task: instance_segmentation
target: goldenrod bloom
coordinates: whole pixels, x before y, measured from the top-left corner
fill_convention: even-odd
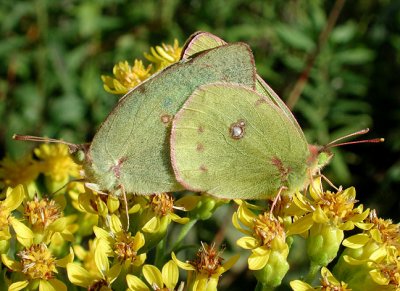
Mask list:
[[[38,162],[33,159],[31,154],[29,154],[24,157],[17,160],[14,160],[7,156],[0,161],[0,188],[9,187],[15,187],[20,184],[24,185],[28,188],[31,188],[32,185],[37,178],[40,172],[40,168]]]
[[[216,249],[214,244],[210,246],[205,243],[202,243],[202,247],[198,252],[196,257],[193,261],[183,262],[177,259],[174,253],[171,254],[173,261],[181,268],[188,271],[187,285],[190,290],[196,291],[209,290],[207,291],[217,290],[218,281],[220,276],[234,265],[239,258],[239,254],[230,258],[226,263],[222,264],[223,258],[220,256],[221,252]]]
[[[70,154],[68,146],[64,144],[43,144],[33,150],[40,161],[40,166],[41,172],[45,174],[46,179],[45,181],[48,188],[49,192],[54,192],[58,190],[64,186],[68,182],[70,178],[80,178],[81,166],[75,163]]]
[[[106,253],[99,251],[95,251],[95,261],[96,269],[94,270],[92,269],[89,271],[77,263],[69,263],[67,266],[67,271],[69,280],[74,284],[83,287],[87,288],[89,290],[93,290],[112,291],[111,285],[117,278],[120,273],[121,269],[121,265],[118,263],[115,264],[110,268],[109,260]],[[96,241],[94,248],[97,249]],[[96,271],[95,273],[92,271]]]
[[[347,281],[349,286],[356,290],[364,290],[381,289],[385,288],[392,289],[400,288],[400,266],[399,262],[400,238],[400,224],[393,224],[391,220],[386,220],[378,218],[375,211],[371,211],[369,218],[366,222],[363,233],[354,235],[344,240],[343,244],[346,248],[335,267],[334,271],[337,277]]]
[[[160,70],[170,65],[179,61],[182,50],[177,39],[174,40],[174,46],[162,43],[162,46],[151,47],[150,52],[150,54],[146,53],[144,54],[146,58],[148,60],[156,65],[157,70]]]
[[[8,188],[6,192],[6,197],[4,201],[0,201],[0,251],[5,252],[8,247],[8,241],[11,237],[10,228],[11,226],[16,234],[17,240],[24,246],[28,246],[32,244],[33,240],[33,232],[24,224],[14,217],[12,216],[12,212],[20,206],[23,201],[25,197],[25,193],[24,189],[22,185],[19,185],[14,188]]]
[[[321,286],[315,287],[315,288],[310,285],[307,283],[299,280],[295,280],[290,282],[290,285],[294,291],[302,291],[323,290],[330,291],[328,290],[343,291],[349,291],[353,289],[349,288],[345,282],[339,282],[332,274],[327,268],[323,267],[321,270]]]
[[[78,230],[78,225],[73,223],[77,217],[76,215],[63,216],[62,206],[60,206],[62,202],[58,202],[55,200],[46,198],[40,199],[35,195],[33,200],[25,202],[23,215],[27,220],[30,227],[34,233],[34,243],[38,243],[43,242],[47,244],[51,243],[53,248],[57,245],[60,249],[65,241],[73,241],[74,239],[73,233]],[[58,200],[62,200],[63,196],[57,196]]]
[[[66,285],[55,277],[58,272],[57,267],[64,267],[69,263],[73,261],[73,253],[71,249],[69,254],[65,257],[57,260],[48,248],[43,242],[39,244],[34,244],[29,247],[27,247],[17,253],[20,261],[14,261],[5,254],[1,255],[3,264],[9,268],[16,275],[16,278],[23,278],[23,280],[12,283],[9,287],[9,290],[20,290],[25,288],[37,288],[44,291],[57,290],[67,290]]]
[[[145,249],[148,250],[155,246],[159,241],[165,237],[169,224],[173,221],[177,223],[184,224],[188,222],[189,218],[185,217],[183,218],[174,213],[174,209],[175,209],[173,196],[166,193],[150,195],[147,199],[142,200],[141,212],[138,221],[139,227],[143,232],[146,243]]]
[[[341,243],[344,237],[344,230],[350,230],[357,226],[362,228],[364,225],[363,220],[369,215],[369,209],[363,211],[363,206],[354,207],[357,201],[354,187],[343,190],[340,189],[336,194],[322,189],[321,178],[315,180],[309,187],[309,193],[312,199],[311,200],[297,192],[293,199],[295,204],[304,214],[296,219],[288,228],[287,235],[301,234],[307,237],[307,252],[309,257],[314,265],[325,266],[335,258]]]
[[[146,67],[141,60],[135,59],[133,67],[126,61],[120,62],[113,67],[113,71],[114,77],[103,75],[101,77],[104,84],[104,89],[111,94],[125,94],[156,72],[178,61],[179,61],[182,49],[179,45],[179,42],[175,39],[173,46],[171,45],[162,44],[162,46],[151,47],[150,54],[145,53],[145,57],[152,63]]]
[[[142,266],[146,258],[146,253],[139,254],[139,250],[144,246],[145,242],[144,236],[141,232],[137,232],[135,236],[133,236],[122,229],[122,223],[116,215],[112,215],[110,221],[110,231],[95,226],[94,229],[95,234],[98,241],[97,246],[96,253],[99,252],[104,253],[108,256],[115,257],[119,263],[123,264],[125,268]]]
[[[113,67],[113,73],[115,78],[108,76],[102,75],[101,77],[104,83],[104,89],[108,92],[114,94],[125,94],[140,83],[150,77],[152,73],[151,74],[152,65],[145,67],[141,60],[135,60],[133,67],[126,61],[120,62]]]
[[[134,275],[128,274],[126,278],[128,286],[128,290],[134,291],[141,290],[139,291],[162,290],[169,290],[174,291],[178,282],[179,276],[179,272],[178,268],[176,264],[173,260],[169,260],[163,267],[161,273],[158,268],[152,265],[147,264],[143,266],[142,273],[148,283],[151,286],[151,290],[141,279]]]
[[[238,239],[237,244],[242,248],[251,250],[252,253],[248,259],[249,270],[255,270],[254,274],[261,284],[272,287],[278,286],[289,269],[289,265],[287,261],[287,257],[289,252],[289,247],[286,242],[286,234],[284,228],[283,219],[274,217],[272,213],[267,212],[257,215],[250,210],[249,207],[257,208],[245,202],[238,200],[239,206],[238,210],[234,214],[232,218],[233,225],[240,231],[248,236]],[[242,223],[245,227],[241,227]]]

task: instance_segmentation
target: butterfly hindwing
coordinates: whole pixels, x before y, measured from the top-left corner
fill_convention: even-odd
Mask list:
[[[138,86],[124,96],[103,123],[94,138],[89,150],[89,162],[86,166],[86,170],[94,181],[99,184],[101,189],[111,191],[118,187],[123,186],[128,193],[148,194],[181,190],[182,186],[176,181],[170,161],[169,134],[172,120],[174,116],[189,96],[198,86],[218,81],[238,83],[255,88],[255,73],[253,56],[249,47],[241,42],[222,46],[202,53],[189,60],[184,60],[167,68]]]
[[[302,187],[306,177],[307,158],[309,153],[307,144],[287,116],[271,100],[251,89],[240,85],[216,83],[200,86],[189,98],[174,119],[171,136],[171,159],[177,179],[188,189],[196,191],[204,191],[221,198],[258,199],[273,197],[281,186],[290,187],[293,191]]]

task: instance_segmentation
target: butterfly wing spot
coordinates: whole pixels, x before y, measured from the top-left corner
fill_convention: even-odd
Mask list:
[[[198,125],[197,132],[199,133],[203,133],[205,129],[204,126],[200,125],[199,127]]]
[[[200,171],[204,173],[208,171],[207,167],[205,165],[201,165],[199,168]]]
[[[141,94],[145,94],[146,92],[146,86],[140,85],[137,87],[137,89]]]
[[[113,172],[116,178],[119,179],[121,174],[121,167],[124,162],[129,158],[125,157],[121,157],[117,162],[117,163],[110,168]]]
[[[271,158],[272,165],[274,165],[278,170],[280,174],[280,179],[283,184],[287,182],[288,180],[289,173],[291,172],[291,168],[289,167],[285,167],[282,161],[277,157],[275,156]]]
[[[229,132],[230,136],[234,139],[240,139],[244,136],[246,123],[245,122],[243,119],[241,119],[236,122],[231,124],[229,130]]]
[[[261,98],[259,99],[255,102],[255,106],[258,106],[262,104],[263,103],[267,103],[267,100],[265,98]]]
[[[161,115],[160,119],[162,123],[166,125],[169,124],[172,119],[172,116],[168,114],[164,114],[162,115]]]
[[[196,150],[199,152],[203,152],[204,150],[204,145],[201,143],[197,143]]]

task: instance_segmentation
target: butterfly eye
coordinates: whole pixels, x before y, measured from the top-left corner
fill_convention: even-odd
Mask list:
[[[230,134],[233,139],[239,139],[243,137],[245,130],[245,122],[244,120],[240,120],[235,123],[231,124],[230,129]]]

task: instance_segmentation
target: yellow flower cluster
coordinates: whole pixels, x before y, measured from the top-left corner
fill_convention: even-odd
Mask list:
[[[194,211],[196,217],[210,216],[217,204],[207,197],[190,195],[176,201],[171,194],[164,193],[147,197],[139,196],[131,196],[128,201],[120,201],[119,197],[96,191],[91,185],[79,180],[82,169],[72,159],[66,145],[52,144],[42,144],[21,162],[14,162],[6,157],[2,162],[2,184],[5,190],[3,194],[4,199],[0,201],[0,236],[1,262],[11,270],[4,284],[10,290],[67,290],[69,286],[75,285],[94,290],[111,290],[113,284],[123,285],[130,290],[144,290],[168,288],[172,291],[178,284],[183,287],[183,282],[179,283],[178,263],[164,259],[160,262],[166,262],[161,272],[155,265],[146,264],[147,252],[153,249],[166,237],[170,223],[187,224],[191,218],[177,216],[176,211]],[[216,287],[220,275],[228,269],[226,264],[219,266],[222,259],[213,248],[203,247],[208,255],[217,258],[215,268],[200,276],[191,283],[200,282],[198,290],[202,290],[203,284]],[[176,242],[176,248],[194,224],[192,221]],[[129,218],[132,222],[127,230],[125,206],[128,207]],[[66,268],[67,280],[60,275],[59,268]],[[198,208],[198,204],[207,205],[206,209]],[[16,183],[22,183],[12,187],[5,187]],[[141,280],[142,276],[146,279],[148,285]],[[19,170],[22,174],[21,178],[16,174]],[[29,167],[28,171],[24,172],[24,167]],[[198,262],[197,267],[202,267]]]
[[[182,252],[190,249],[182,243],[197,221],[210,219],[218,207],[230,202],[208,196],[185,192],[184,196],[176,200],[172,192],[142,196],[130,195],[126,197],[100,191],[92,184],[83,182],[84,175],[82,167],[74,162],[69,153],[68,146],[61,144],[42,144],[28,155],[16,161],[8,157],[0,161],[0,186],[2,190],[0,204],[0,241],[1,263],[11,271],[3,273],[5,281],[0,282],[0,286],[12,290],[69,290],[78,286],[92,290],[126,289],[131,290],[216,290],[221,276],[239,260],[240,254],[234,254],[225,262],[221,251],[214,243],[204,243],[191,260],[180,261],[177,257],[190,256]],[[304,280],[294,280],[289,284],[295,291],[316,290],[400,290],[400,232],[399,225],[377,217],[376,213],[357,204],[355,188],[337,189],[333,192],[324,190],[319,177],[302,193],[297,192],[291,197],[276,197],[271,207],[262,206],[239,200],[235,201],[238,209],[232,214],[232,224],[243,236],[236,240],[237,247],[248,253],[247,267],[258,281],[257,290],[268,290],[281,285],[289,269],[289,253],[297,238],[305,241],[304,251],[310,262],[310,269]],[[132,67],[127,61],[114,65],[113,76],[102,76],[105,90],[114,94],[124,94],[160,70],[178,61],[182,50],[176,39],[173,45],[155,46],[144,57],[152,63],[146,66],[141,60],[135,60]],[[331,272],[327,267],[337,258],[340,246],[346,247]],[[361,232],[345,239],[345,232],[357,229]],[[319,272],[321,276],[319,287],[311,285]],[[185,283],[179,277],[179,268],[186,271]],[[178,211],[185,212],[185,218],[178,215]]]
[[[149,65],[145,66],[142,60],[135,59],[132,67],[128,62],[129,61],[120,62],[113,67],[113,77],[105,75],[101,76],[104,88],[108,92],[114,94],[124,94],[126,93],[148,78],[156,72],[161,70],[170,65],[179,61],[182,49],[179,45],[178,39],[177,41],[176,38],[173,45],[163,44],[161,46],[151,47],[150,53],[144,53],[146,59],[151,62]]]

